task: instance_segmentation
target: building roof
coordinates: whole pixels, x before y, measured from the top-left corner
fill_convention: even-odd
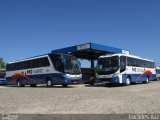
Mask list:
[[[104,45],[97,44],[93,43],[88,43],[84,44],[73,46],[60,49],[54,50],[53,49],[52,53],[69,53],[77,57],[78,58],[83,59],[94,60],[98,58],[99,56],[113,53],[123,53],[124,50],[119,48],[112,47]]]

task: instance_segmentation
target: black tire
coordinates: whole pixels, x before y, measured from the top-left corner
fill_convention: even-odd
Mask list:
[[[154,81],[158,81],[158,78],[157,78],[155,79],[154,80]]]
[[[17,80],[17,86],[20,87],[24,87],[24,85],[22,85],[21,80]]]
[[[62,84],[63,87],[68,87],[68,85],[66,84]]]
[[[30,84],[30,87],[36,87],[38,85],[34,84]]]
[[[49,77],[46,81],[47,87],[52,87],[53,85],[53,83],[51,79]]]

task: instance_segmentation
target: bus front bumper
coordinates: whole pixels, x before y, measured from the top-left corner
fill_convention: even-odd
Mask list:
[[[117,76],[110,78],[97,78],[97,82],[100,83],[107,83],[116,84],[121,83],[119,81],[119,77]]]
[[[70,75],[67,76],[67,75],[64,76],[64,80],[65,84],[81,84],[82,82],[82,75],[81,74],[79,75],[74,76]]]
[[[82,78],[71,78],[73,79],[69,78],[65,78],[65,84],[81,84],[82,82]]]

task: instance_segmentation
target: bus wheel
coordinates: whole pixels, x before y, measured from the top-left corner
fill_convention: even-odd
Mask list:
[[[20,87],[24,87],[24,85],[22,85],[21,80],[18,80],[17,82],[17,86]]]
[[[52,87],[53,85],[52,80],[51,79],[47,79],[47,83],[46,81],[47,87]]]
[[[147,76],[145,83],[149,83],[149,77]]]
[[[63,87],[68,87],[68,85],[66,84],[62,84]]]
[[[36,87],[38,85],[34,84],[30,84],[30,87]]]
[[[125,85],[128,86],[131,84],[131,80],[130,77],[127,77]]]

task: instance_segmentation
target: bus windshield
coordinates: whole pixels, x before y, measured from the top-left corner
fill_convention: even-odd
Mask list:
[[[76,57],[69,55],[63,55],[64,63],[64,72],[70,74],[80,74],[81,72],[80,66],[78,61]]]
[[[119,63],[118,65],[119,61],[118,63],[119,59],[118,60],[119,57],[118,56],[114,56],[114,57],[100,58],[97,60],[97,73],[100,75],[112,74],[118,71],[119,67]]]

